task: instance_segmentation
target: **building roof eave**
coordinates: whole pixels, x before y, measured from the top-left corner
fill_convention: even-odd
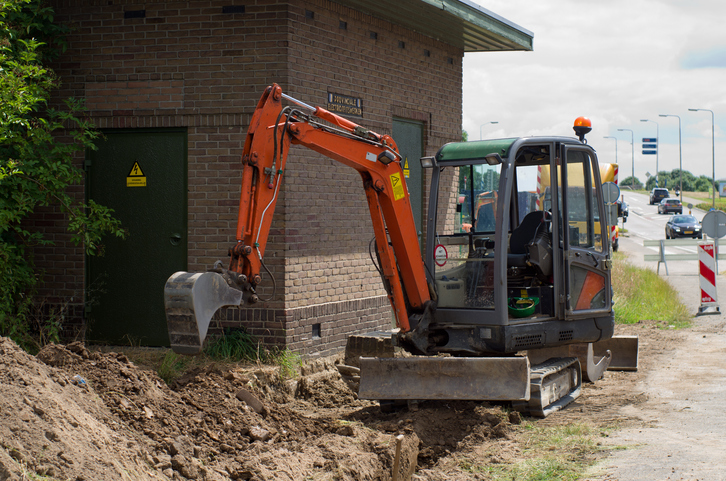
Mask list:
[[[394,4],[388,0],[334,0],[343,4],[377,17],[405,27],[459,48],[466,52],[503,51],[533,51],[533,33],[498,15],[468,0],[397,0]]]

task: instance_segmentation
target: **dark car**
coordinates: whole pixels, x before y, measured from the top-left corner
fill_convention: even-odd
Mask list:
[[[664,188],[653,188],[650,194],[650,205],[658,204],[661,200],[669,197],[668,189]]]
[[[682,214],[683,210],[681,200],[674,198],[668,198],[662,200],[658,206],[658,213],[661,214],[673,213],[676,214]]]
[[[672,239],[680,237],[689,237],[702,239],[703,235],[702,231],[702,227],[699,221],[692,215],[675,215],[669,219],[665,227],[665,235],[666,239]]]

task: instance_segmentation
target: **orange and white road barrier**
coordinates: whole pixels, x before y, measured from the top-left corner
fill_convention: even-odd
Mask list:
[[[700,279],[701,302],[697,315],[710,314],[720,314],[720,309],[717,300],[715,259],[715,246],[711,243],[698,243],[699,271]],[[715,311],[707,312],[708,309],[715,309]]]

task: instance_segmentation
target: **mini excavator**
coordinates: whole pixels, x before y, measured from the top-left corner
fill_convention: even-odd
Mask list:
[[[165,306],[171,346],[176,353],[200,353],[213,314],[221,307],[255,304],[263,276],[265,248],[291,144],[303,146],[359,171],[374,228],[377,266],[393,310],[397,328],[384,334],[386,342],[410,354],[403,356],[361,356],[359,398],[385,401],[429,399],[511,401],[515,409],[541,418],[565,406],[580,394],[582,380],[598,380],[615,356],[626,360],[623,370],[637,367],[637,341],[613,342],[614,316],[612,305],[610,242],[596,153],[583,138],[591,130],[589,119],[579,117],[574,127],[578,137],[529,137],[447,143],[434,156],[421,158],[422,166],[432,171],[424,248],[422,254],[398,147],[392,137],[376,133],[335,114],[290,97],[276,83],[265,90],[252,117],[242,155],[242,185],[235,244],[229,250],[230,261],[226,269],[219,260],[211,271],[202,273],[176,272],[165,285]]]

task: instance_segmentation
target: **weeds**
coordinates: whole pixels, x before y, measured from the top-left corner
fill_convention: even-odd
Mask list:
[[[255,337],[243,330],[225,329],[223,335],[210,341],[204,349],[204,353],[211,358],[218,361],[235,362],[245,361],[258,362],[267,362],[267,352]]]
[[[20,295],[29,302],[22,300],[17,303],[18,308],[13,315],[9,315],[5,312],[0,312],[0,335],[7,336],[27,352],[36,355],[45,345],[61,342],[63,326],[69,315],[73,298],[69,298],[62,302],[55,303],[46,298],[34,298],[34,303],[29,300],[33,297]]]
[[[596,428],[583,424],[570,424],[562,426],[541,426],[531,423],[523,423],[519,428],[524,448],[521,456],[511,463],[493,464],[479,464],[468,458],[461,459],[458,466],[465,471],[484,474],[494,481],[515,480],[521,481],[541,481],[550,480],[573,481],[579,479],[585,467],[591,464],[594,454],[600,450],[595,440],[599,433]]]
[[[252,335],[243,330],[225,329],[223,335],[210,341],[204,351],[207,356],[214,360],[228,362],[253,362],[280,365],[281,377],[286,378],[291,378],[297,375],[302,362],[300,356],[287,349],[268,349],[262,346],[261,342]]]
[[[681,303],[675,290],[668,282],[659,277],[657,273],[649,269],[642,269],[629,264],[621,254],[616,253],[614,258],[612,278],[614,297],[616,322],[624,324],[632,324],[642,320],[655,320],[662,321],[663,325],[678,328],[689,327],[691,317],[685,305]]]
[[[276,353],[276,359],[275,363],[280,366],[280,374],[283,379],[291,379],[298,376],[302,361],[301,356],[286,349]]]
[[[168,385],[169,385],[180,376],[186,369],[189,366],[191,358],[179,355],[171,350],[167,351],[158,368],[157,373],[162,380]]]

